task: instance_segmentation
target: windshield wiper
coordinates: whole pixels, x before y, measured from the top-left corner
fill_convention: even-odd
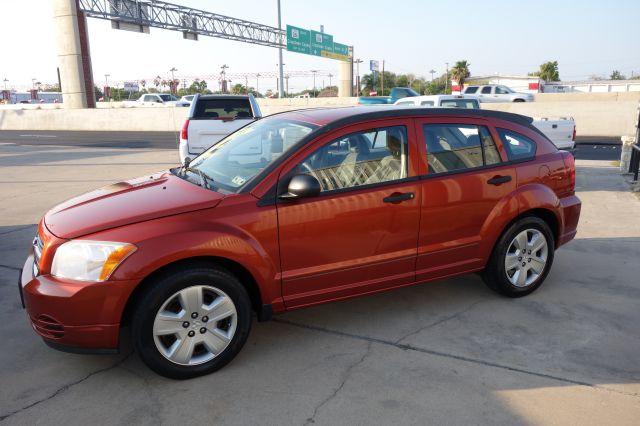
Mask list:
[[[206,189],[211,189],[211,188],[207,181],[208,180],[212,182],[214,181],[214,179],[200,169],[186,166],[184,170],[183,174],[189,171],[196,174],[200,177],[201,182],[201,186],[205,188]]]

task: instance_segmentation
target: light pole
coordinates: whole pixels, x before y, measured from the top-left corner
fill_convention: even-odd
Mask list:
[[[284,82],[282,78],[279,77],[281,76],[277,76],[276,79],[276,90],[278,93],[278,97],[280,98],[284,96],[284,85],[283,87]],[[283,68],[286,64],[280,63],[275,65],[282,72]]]
[[[169,70],[171,73],[172,78],[171,85],[172,86],[170,86],[173,93],[175,96],[177,93],[177,89],[175,81],[176,81],[175,78],[174,72],[178,70],[174,67],[173,67]]]
[[[319,71],[315,70],[311,70],[311,71],[313,74],[313,97],[317,97],[316,94],[316,73]]]
[[[37,80],[37,78],[32,78],[32,90],[35,90],[35,83]]]
[[[333,74],[329,73],[328,75],[329,79],[329,87],[333,86],[332,85],[332,80]]]
[[[10,81],[6,78],[4,78],[4,88],[6,92],[7,89],[7,82]]]
[[[278,97],[281,98],[283,97],[283,66],[284,66],[283,61],[283,52],[282,47],[279,47],[279,65],[278,82],[279,80],[278,89],[279,87],[278,93]],[[278,28],[281,34],[281,9],[280,0],[277,0],[278,22]],[[283,37],[280,44],[282,46]]]
[[[448,75],[448,67],[449,63],[447,62],[445,62],[446,67],[446,71],[445,88],[445,95],[448,88],[448,84],[449,80]]]
[[[432,68],[429,72],[431,75],[431,82],[433,82],[434,78],[434,74],[437,72],[433,69]]]
[[[258,73],[256,75],[256,93],[259,94],[259,78],[261,75],[262,74]]]
[[[104,99],[106,100],[109,98],[108,93],[109,92],[108,77],[111,75],[109,74],[105,74],[105,82],[104,95]]]
[[[285,77],[286,81],[286,89],[285,96],[288,97],[289,97],[289,93],[288,80],[289,82],[290,75],[286,75]]]
[[[245,91],[247,95],[249,93],[248,80],[248,75],[245,74]]]
[[[360,81],[359,68],[359,64],[363,62],[364,61],[360,59],[356,59],[354,62],[356,65],[356,81],[357,95],[361,94],[360,93]]]

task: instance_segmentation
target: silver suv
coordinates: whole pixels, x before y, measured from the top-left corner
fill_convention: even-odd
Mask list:
[[[480,102],[534,102],[534,97],[532,93],[526,93],[516,92],[504,85],[472,85],[465,88],[463,92],[464,95],[472,95],[477,97]]]

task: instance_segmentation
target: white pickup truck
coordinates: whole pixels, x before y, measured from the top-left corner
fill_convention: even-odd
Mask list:
[[[180,161],[183,165],[187,159],[190,161],[210,147],[214,145],[226,136],[262,117],[261,111],[253,95],[196,95],[192,100],[188,114],[180,135],[179,150]]]
[[[171,94],[161,93],[152,93],[150,94],[144,94],[140,96],[137,100],[131,101],[125,101],[125,106],[132,107],[141,107],[139,106],[147,107],[152,106],[156,107],[161,106],[176,106],[180,107],[189,106],[188,102],[182,100],[178,100],[176,97]]]
[[[463,92],[464,95],[472,95],[477,97],[480,102],[485,102],[489,103],[498,102],[534,102],[534,94],[528,93],[516,92],[504,85],[498,85],[490,84],[488,85],[471,85],[466,87]]]

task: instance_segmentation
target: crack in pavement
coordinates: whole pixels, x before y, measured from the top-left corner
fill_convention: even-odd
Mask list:
[[[446,317],[442,318],[431,323],[407,334],[396,340],[394,343],[397,344],[411,336],[418,334],[423,331],[436,326],[443,323],[455,318],[467,312],[474,307],[485,300],[478,300],[472,303],[468,306],[458,312]]]
[[[396,342],[379,338],[364,336],[330,329],[322,327],[304,324],[278,318],[274,318],[272,321],[278,323],[309,330],[350,338],[371,342],[394,347],[399,349],[412,351],[449,359],[453,359],[473,364],[485,366],[528,375],[557,381],[569,384],[582,386],[632,397],[639,398],[640,394],[635,392],[628,392],[592,383],[534,371],[495,362],[444,352]]]
[[[16,232],[30,228],[36,226],[38,226],[34,224],[30,224],[32,225],[27,225],[4,232],[0,232],[0,235],[5,235],[11,233]]]
[[[0,267],[16,271],[21,271],[21,268],[15,267],[8,265],[0,264]]]
[[[133,353],[133,350],[123,358],[112,365],[88,374],[82,378],[74,382],[64,385],[47,397],[34,402],[24,407],[4,415],[0,415],[0,423],[15,415],[30,409],[40,404],[48,401],[67,391],[71,388],[83,382],[96,375],[116,368],[126,361]]]
[[[307,419],[303,426],[306,426],[315,423],[315,418],[317,415],[319,410],[327,404],[336,397],[339,392],[341,391],[351,375],[352,370],[358,366],[363,363],[366,358],[370,353],[372,346],[372,342],[368,342],[366,350],[362,357],[357,361],[349,366],[348,367],[343,374],[341,382],[337,388],[333,392],[333,393],[323,400],[315,407],[312,416]]]

